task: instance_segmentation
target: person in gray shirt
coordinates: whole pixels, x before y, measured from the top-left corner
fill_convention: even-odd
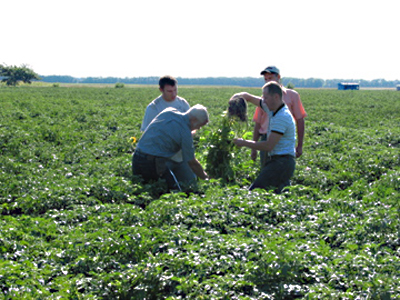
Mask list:
[[[150,123],[160,112],[169,107],[172,107],[176,109],[181,112],[185,112],[189,110],[190,106],[188,102],[183,98],[177,95],[178,91],[178,81],[173,77],[169,75],[164,75],[159,80],[159,88],[161,95],[149,103],[146,108],[144,117],[142,123],[141,127],[141,131],[144,132]]]
[[[188,111],[190,107],[189,103],[183,98],[178,95],[178,83],[177,79],[170,75],[166,75],[159,78],[159,88],[161,95],[152,101],[147,105],[141,127],[141,131],[144,132],[153,119],[161,112],[168,107],[172,107],[183,113]],[[182,154],[179,150],[171,159],[177,162],[182,162]],[[189,170],[188,176],[196,177],[190,170]],[[194,134],[195,130],[191,133]]]
[[[200,128],[208,123],[209,119],[207,110],[204,106],[197,104],[184,113],[170,107],[165,109],[153,119],[146,129],[138,143],[137,147],[132,158],[132,170],[134,175],[141,175],[145,182],[161,178],[166,180],[169,189],[178,189],[182,190],[185,186],[189,186],[195,181],[196,177],[188,176],[188,169],[198,177],[204,180],[208,179],[208,176],[199,162],[195,157],[195,152],[192,135],[192,131]],[[178,151],[182,151],[182,163],[171,159]]]

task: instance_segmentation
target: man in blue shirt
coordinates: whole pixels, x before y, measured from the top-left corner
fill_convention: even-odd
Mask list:
[[[263,166],[259,175],[250,187],[250,191],[255,188],[274,189],[275,192],[280,193],[283,187],[289,184],[289,179],[293,176],[295,169],[295,159],[296,151],[295,147],[296,141],[296,128],[295,121],[287,106],[282,99],[282,87],[276,82],[272,81],[267,83],[263,86],[263,96],[262,98],[246,93],[242,93],[236,94],[253,104],[262,108],[269,116],[269,123],[267,137],[266,141],[257,141],[238,139],[233,140],[236,146],[240,147],[244,146],[254,150],[263,151],[268,152],[268,156]]]
[[[195,156],[195,151],[191,132],[198,129],[207,124],[209,119],[207,110],[204,106],[197,104],[184,113],[180,112],[174,108],[167,108],[155,117],[148,126],[140,139],[132,159],[132,166],[133,174],[142,176],[145,181],[156,180],[160,178],[165,179],[170,189],[181,189],[182,183],[184,187],[192,184],[195,178],[187,176],[188,172],[188,168],[198,177],[202,179],[208,179],[208,176]],[[178,162],[171,159],[178,151],[182,151],[182,161]]]

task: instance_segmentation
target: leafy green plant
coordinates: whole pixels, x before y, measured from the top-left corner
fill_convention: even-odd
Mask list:
[[[213,178],[220,178],[224,181],[228,182],[235,179],[236,171],[237,167],[235,167],[234,157],[238,155],[239,151],[233,144],[232,139],[243,135],[247,136],[245,131],[243,129],[243,122],[240,121],[224,112],[215,130],[206,132],[202,140],[206,142],[208,149],[206,160],[206,172]],[[247,128],[247,122],[246,124],[246,130]]]
[[[211,146],[216,144],[212,166],[224,161],[217,156],[226,156],[230,172],[222,168],[221,177],[199,182],[198,190],[193,193],[165,193],[162,182],[144,184],[131,174],[131,156],[135,146],[133,137],[140,139],[140,124],[147,103],[159,94],[153,87],[115,88],[72,87],[61,88],[21,86],[17,89],[6,88],[0,89],[0,239],[0,298],[9,299],[152,299],[399,299],[399,205],[400,195],[399,136],[398,117],[400,94],[396,92],[363,90],[345,94],[335,90],[299,90],[308,114],[303,154],[296,162],[296,170],[291,186],[279,195],[262,190],[248,191],[247,187],[259,170],[259,163],[251,161],[249,152],[225,142],[237,137],[252,138],[247,125],[221,116],[226,108],[226,99],[242,90],[235,87],[180,87],[180,94],[193,104],[200,103],[208,107],[210,122],[195,135],[196,156],[205,167]],[[260,89],[248,89],[255,95]]]

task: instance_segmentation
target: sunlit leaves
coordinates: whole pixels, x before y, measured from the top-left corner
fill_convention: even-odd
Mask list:
[[[131,174],[132,137],[140,138],[140,124],[146,104],[159,94],[155,88],[22,88],[15,89],[0,88],[1,111],[0,132],[0,287],[5,299],[101,299],[290,299],[297,298],[320,299],[394,299],[400,293],[399,286],[399,211],[400,191],[398,106],[400,93],[383,91],[358,91],[350,95],[333,91],[300,91],[307,113],[304,155],[298,160],[291,186],[279,196],[264,190],[247,191],[248,187],[258,172],[259,162],[250,161],[250,151],[234,149],[230,164],[233,170],[231,180],[214,179],[199,182],[199,188],[193,193],[165,193],[165,182],[143,183]],[[192,104],[201,103],[208,107],[211,121],[195,136],[196,156],[205,166],[210,147],[222,142],[212,135],[219,130],[220,116],[226,108],[228,99],[240,88],[194,88],[180,87],[180,93]],[[236,131],[249,132],[249,128],[236,128],[225,133],[231,139]]]

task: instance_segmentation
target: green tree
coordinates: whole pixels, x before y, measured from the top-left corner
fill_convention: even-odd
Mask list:
[[[289,89],[294,89],[295,87],[293,83],[291,82],[289,82],[286,87]]]
[[[7,86],[16,86],[21,81],[25,83],[29,83],[30,84],[32,80],[39,80],[41,79],[37,73],[36,73],[30,68],[26,65],[21,65],[20,67],[16,66],[11,66],[1,65],[0,63],[0,74],[1,82],[5,82]]]

